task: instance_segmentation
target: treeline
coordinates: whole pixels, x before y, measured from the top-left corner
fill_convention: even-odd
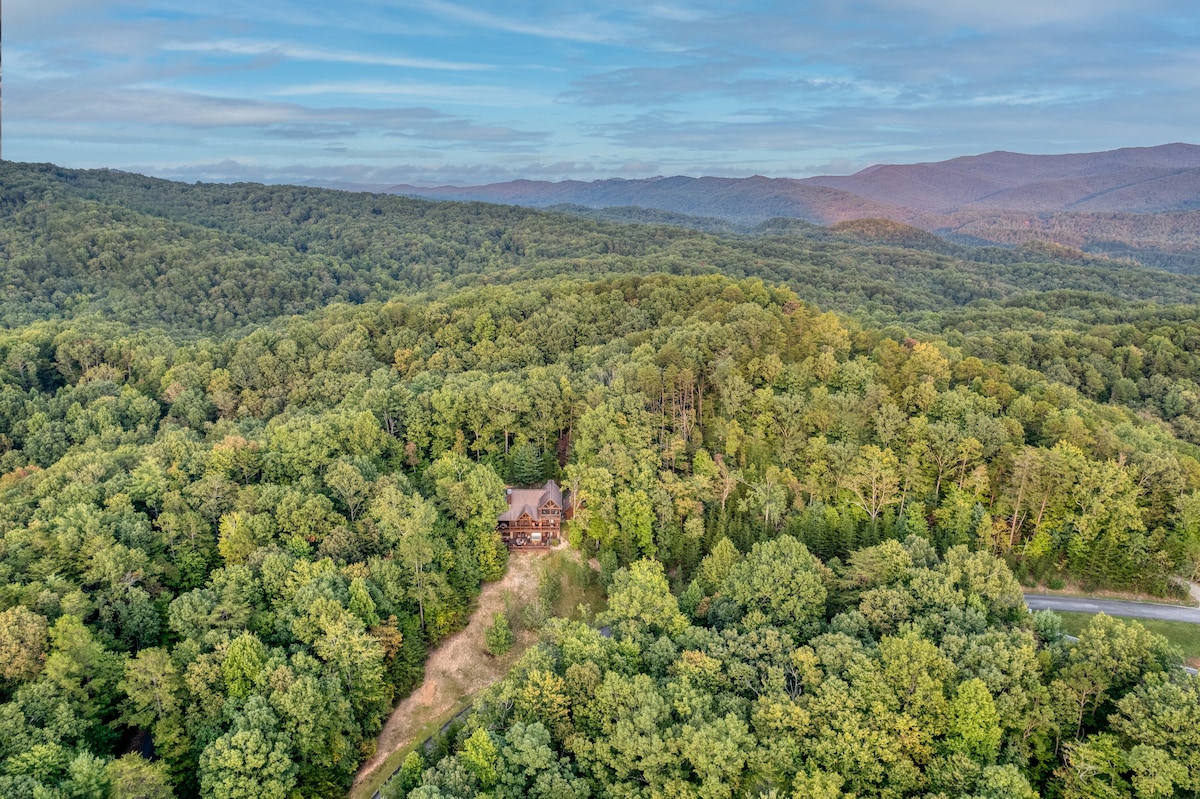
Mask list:
[[[658,562],[641,560],[613,575],[608,611],[597,620],[611,627],[611,639],[586,624],[554,621],[543,644],[527,653],[505,680],[489,692],[463,726],[452,729],[431,751],[411,753],[383,796],[416,799],[588,799],[592,797],[890,797],[1001,799],[1194,796],[1200,789],[1200,678],[1185,673],[1165,640],[1137,626],[1099,615],[1072,645],[1062,638],[1057,617],[1045,611],[1026,617],[1019,587],[1007,569],[990,555],[956,546],[940,556],[920,537],[855,551],[844,564],[823,564],[792,537],[757,544],[743,555],[725,539],[703,561],[687,592],[677,601]]]

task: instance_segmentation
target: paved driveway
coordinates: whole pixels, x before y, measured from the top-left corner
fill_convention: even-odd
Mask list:
[[[1094,613],[1102,612],[1111,616],[1118,616],[1186,622],[1200,624],[1200,608],[1139,602],[1093,599],[1041,594],[1024,594],[1026,602],[1031,610],[1047,609],[1055,611]]]

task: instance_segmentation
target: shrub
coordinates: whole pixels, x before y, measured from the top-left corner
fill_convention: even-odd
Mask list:
[[[513,634],[506,615],[502,613],[496,613],[491,624],[485,635],[485,647],[489,654],[496,656],[502,655],[509,651],[513,643]]]

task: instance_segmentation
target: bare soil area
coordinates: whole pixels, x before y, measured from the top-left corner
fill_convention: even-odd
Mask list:
[[[449,714],[466,699],[502,678],[519,655],[536,640],[536,632],[514,628],[515,638],[513,649],[503,657],[490,657],[484,648],[485,633],[496,613],[505,611],[507,602],[520,603],[520,597],[536,597],[541,564],[545,562],[549,552],[543,551],[518,551],[511,553],[506,573],[499,581],[483,585],[475,610],[467,627],[442,641],[427,659],[424,682],[397,705],[387,720],[377,740],[375,754],[364,763],[356,775],[351,795],[358,795],[363,782],[376,782],[377,773],[393,754],[409,746],[430,723]]]

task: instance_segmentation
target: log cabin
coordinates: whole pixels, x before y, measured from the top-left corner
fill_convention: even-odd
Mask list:
[[[557,545],[561,539],[561,529],[564,518],[569,518],[561,487],[553,480],[548,480],[545,485],[537,488],[506,487],[507,509],[499,516],[497,530],[505,544],[510,547],[546,547]]]

